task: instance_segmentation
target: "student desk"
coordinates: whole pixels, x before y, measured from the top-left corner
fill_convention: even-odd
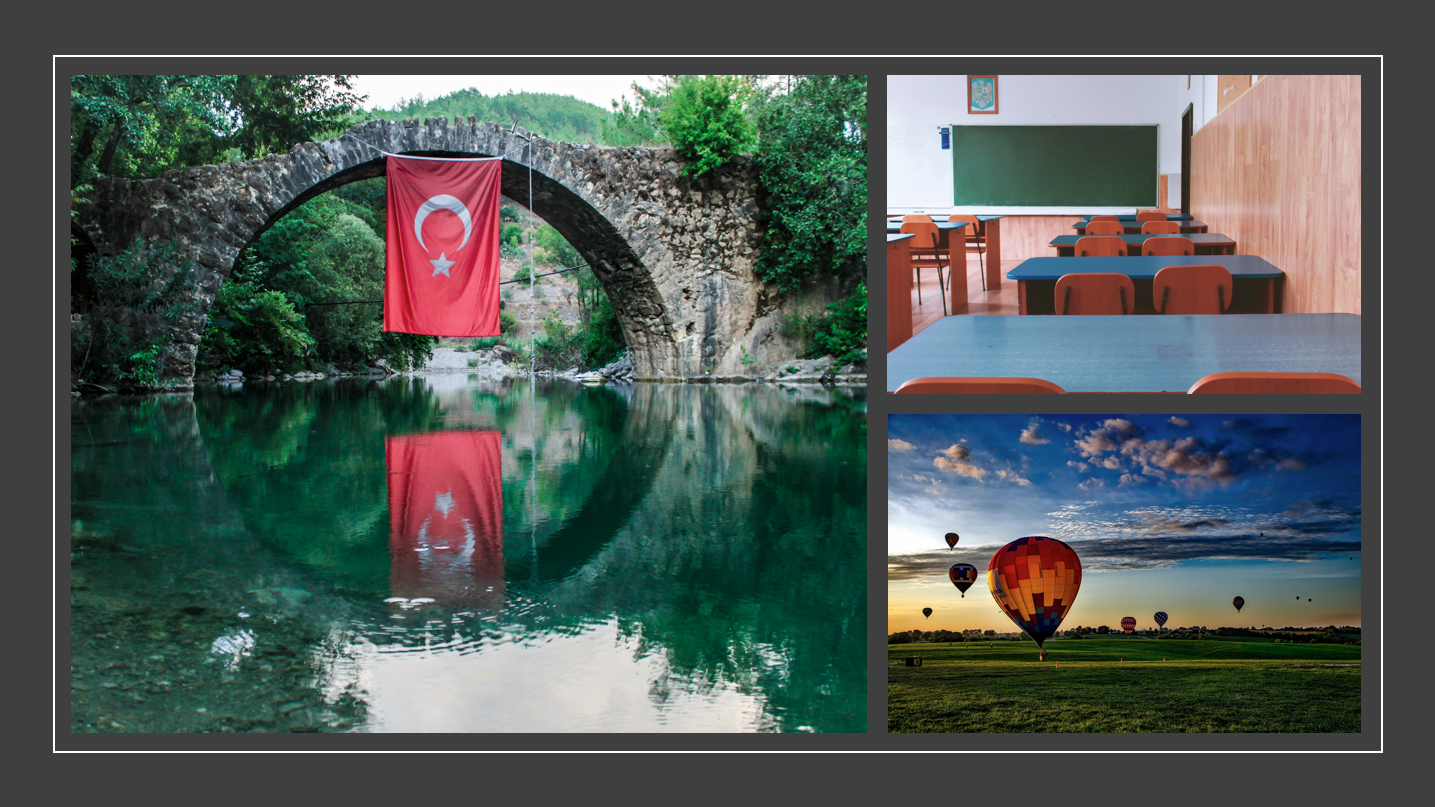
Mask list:
[[[986,243],[983,255],[985,263],[986,285],[987,290],[999,289],[1002,279],[1000,267],[1001,261],[1000,221],[1004,216],[987,216],[977,215],[979,224],[978,235],[985,238]],[[900,231],[900,217],[894,222],[889,215],[887,227],[889,233]],[[935,222],[940,227],[944,224],[952,224],[952,222]]]
[[[1180,235],[1132,234],[1122,235],[1128,247],[1128,256],[1141,256],[1141,246],[1147,238],[1182,237],[1190,239],[1194,246],[1196,255],[1235,255],[1236,242],[1227,236],[1220,234],[1198,233]],[[1055,248],[1058,257],[1073,257],[1076,243],[1082,236],[1068,235],[1055,237],[1048,245]]]
[[[1180,234],[1195,233],[1206,233],[1208,226],[1203,222],[1193,220],[1177,221],[1180,226]],[[1140,234],[1142,225],[1146,222],[1133,221],[1120,221],[1126,234]],[[1082,221],[1072,225],[1079,235],[1085,235],[1086,227],[1089,222]]]
[[[1231,306],[1275,314],[1275,302],[1278,298],[1277,281],[1284,277],[1283,272],[1260,257],[1248,255],[1196,255],[1198,256],[1046,257],[1028,259],[1008,272],[1008,278],[1017,281],[1020,314],[1054,312],[1054,283],[1065,274],[1081,272],[1107,272],[1123,274],[1134,280],[1137,304],[1153,312],[1152,281],[1161,268],[1174,265],[1221,265],[1231,273],[1233,281]]]
[[[1176,221],[1188,221],[1194,217],[1189,214],[1179,213],[1168,213],[1165,220]],[[1121,221],[1137,221],[1137,214],[1119,214],[1116,218]],[[1080,217],[1084,220],[1089,220],[1094,216],[1088,215]],[[1110,214],[1097,214],[1100,215],[1112,215]]]
[[[1140,392],[1185,392],[1199,379],[1216,372],[1307,372],[1338,373],[1360,382],[1360,316],[1351,314],[1112,316],[949,316],[936,321],[887,355],[887,388],[890,393],[912,378],[933,376],[1042,378],[1069,392],[1135,393]]]
[[[910,241],[915,237],[911,234],[889,234],[887,236],[887,343],[889,351],[912,337],[913,331],[912,311],[910,302],[912,273],[910,265]]]

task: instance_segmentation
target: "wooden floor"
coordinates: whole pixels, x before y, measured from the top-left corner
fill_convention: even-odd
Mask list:
[[[968,306],[956,313],[960,315],[1019,315],[1019,306],[1016,281],[1004,280],[999,290],[983,291],[978,261],[975,256],[969,256],[967,271]],[[942,294],[935,270],[924,268],[921,272],[920,305],[918,301],[918,286],[913,284],[911,297],[914,335],[943,316]],[[1020,260],[1002,261],[1003,278],[1006,272],[1020,264]]]

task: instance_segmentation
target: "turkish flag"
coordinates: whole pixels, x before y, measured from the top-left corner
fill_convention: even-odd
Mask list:
[[[499,336],[499,252],[501,159],[438,159],[387,156],[387,249],[383,331],[444,336]]]
[[[386,442],[391,538],[391,593],[403,598],[428,597],[449,604],[480,604],[497,608],[502,605],[504,590],[500,432],[494,431],[456,431],[387,437]]]

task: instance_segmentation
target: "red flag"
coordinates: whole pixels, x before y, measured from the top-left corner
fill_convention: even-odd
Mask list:
[[[428,597],[447,603],[480,603],[495,607],[502,606],[504,590],[500,432],[494,431],[430,432],[386,438],[391,530],[391,590],[394,596],[407,598]]]
[[[384,315],[384,331],[444,336],[499,336],[499,251],[501,160],[415,158],[390,155],[387,159],[387,249]]]

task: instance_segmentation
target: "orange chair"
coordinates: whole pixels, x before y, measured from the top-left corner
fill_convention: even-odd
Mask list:
[[[1101,215],[1097,216],[1093,216],[1087,221],[1120,221],[1119,217],[1115,215]]]
[[[1220,314],[1229,307],[1233,287],[1231,275],[1225,267],[1218,265],[1180,265],[1165,267],[1159,270],[1153,280],[1153,303],[1160,314]]]
[[[1165,213],[1153,211],[1138,211],[1136,220],[1139,222],[1152,221],[1166,221],[1167,217]]]
[[[980,223],[976,217],[971,215],[954,214],[949,216],[949,222],[966,222],[969,227],[963,228],[966,244],[966,253],[976,251],[979,257],[979,271],[981,275],[982,290],[986,291],[984,266],[982,256],[985,250],[985,235],[979,235]]]
[[[924,377],[906,381],[896,390],[896,394],[1065,394],[1065,390],[1054,384],[1040,379],[1021,377]]]
[[[1128,254],[1127,245],[1123,238],[1109,235],[1101,236],[1085,236],[1078,239],[1074,249],[1074,256],[1079,257],[1103,257],[1124,256]]]
[[[1163,220],[1150,220],[1142,223],[1141,234],[1179,234],[1181,230],[1179,223]]]
[[[1123,235],[1125,231],[1124,223],[1117,221],[1097,221],[1093,222],[1089,222],[1085,228],[1085,235]]]
[[[1135,301],[1134,283],[1129,277],[1118,273],[1072,273],[1064,275],[1056,281],[1055,292],[1056,299],[1061,301],[1060,314],[1095,315],[1127,315]]]
[[[1148,238],[1143,241],[1141,249],[1143,255],[1178,256],[1189,256],[1194,255],[1194,245],[1191,239],[1184,237],[1160,237],[1158,238]]]
[[[1243,372],[1227,372],[1210,374],[1196,382],[1187,394],[1361,394],[1361,386],[1350,378],[1337,374],[1313,373]]]
[[[912,233],[914,237],[910,253],[911,266],[916,270],[916,276],[919,304],[921,303],[920,268],[936,268],[938,276],[944,312],[947,316],[946,294],[942,274],[942,267],[950,264],[950,251],[939,248],[939,232],[935,224],[929,222],[914,221],[902,223],[901,233]]]
[[[934,223],[930,216],[922,214],[909,214],[902,217],[902,223],[918,222],[921,223]]]

